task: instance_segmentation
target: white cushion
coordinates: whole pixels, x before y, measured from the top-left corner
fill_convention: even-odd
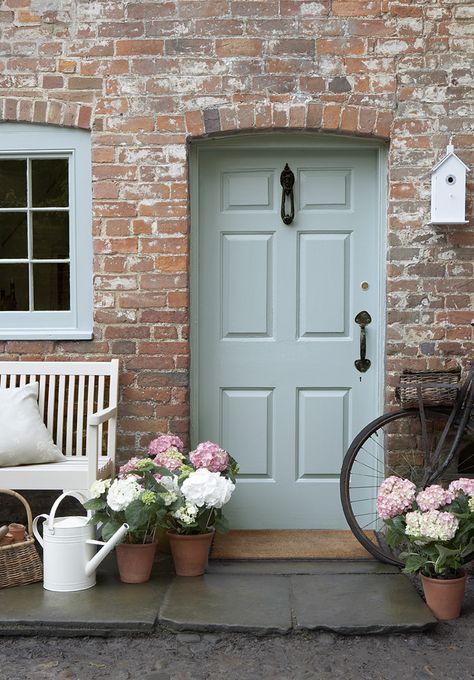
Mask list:
[[[40,415],[37,402],[39,384],[34,382],[23,387],[15,388],[0,388],[0,467],[57,462],[65,460],[60,450],[54,443]]]

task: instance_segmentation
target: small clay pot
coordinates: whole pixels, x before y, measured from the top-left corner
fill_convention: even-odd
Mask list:
[[[14,537],[9,533],[8,533],[1,539],[0,540],[0,546],[3,546],[12,544],[14,541]]]
[[[26,527],[22,524],[16,523],[12,523],[8,526],[9,534],[13,535],[14,542],[23,542],[25,539]]]

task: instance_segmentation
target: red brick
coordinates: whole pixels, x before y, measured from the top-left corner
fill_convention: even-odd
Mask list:
[[[136,19],[161,19],[165,17],[174,17],[177,13],[176,2],[163,2],[143,3],[130,3],[127,7],[127,14],[129,18]]]
[[[340,129],[344,131],[351,132],[356,132],[358,128],[358,123],[359,111],[358,107],[350,106],[343,106],[341,114],[341,118]]]
[[[306,107],[303,105],[291,106],[289,112],[289,126],[292,128],[303,128],[305,124]]]
[[[310,103],[307,108],[307,117],[306,124],[308,128],[317,128],[321,127],[322,119],[323,106],[319,103]]]
[[[82,106],[79,111],[79,114],[77,122],[77,126],[80,128],[85,128],[89,129],[91,125],[92,109],[89,107]]]
[[[326,38],[316,40],[316,50],[317,54],[337,55],[341,55],[345,57],[348,55],[363,55],[366,51],[366,41],[361,38]]]
[[[16,120],[18,103],[16,99],[4,99],[4,116],[5,120]]]
[[[46,89],[53,89],[62,88],[64,85],[64,81],[62,76],[50,75],[45,75],[42,79],[42,87]]]
[[[376,115],[377,113],[376,109],[361,108],[359,118],[359,131],[363,133],[373,133],[376,119]]]
[[[168,116],[159,115],[157,118],[157,129],[161,131],[176,132],[185,132],[186,129],[185,124],[184,116],[180,115],[179,116],[175,115],[174,116],[166,115]]]
[[[228,12],[228,0],[181,0],[179,6],[180,16],[194,19],[198,17],[220,17],[224,15]]]
[[[68,79],[68,88],[72,90],[102,90],[103,82],[102,78],[95,78],[76,76],[70,76]]]
[[[249,57],[256,57],[261,55],[263,43],[260,39],[250,38],[225,38],[216,40],[216,55],[222,57],[236,57],[240,56]]]
[[[337,104],[325,104],[323,111],[323,115],[322,124],[323,128],[330,130],[339,128],[340,121],[341,115],[341,106]]]
[[[332,5],[332,12],[337,16],[361,16],[378,15],[381,11],[381,4],[380,0],[333,0]]]
[[[130,55],[128,56],[137,55],[163,55],[164,51],[164,40],[118,40],[116,43],[116,54],[120,56]]]
[[[296,38],[288,38],[284,39],[276,40],[270,43],[270,54],[283,55],[314,56],[315,48],[314,40],[310,39]]]
[[[198,136],[204,134],[205,130],[204,123],[201,111],[188,111],[185,115],[186,127],[189,134],[193,136]]]
[[[393,35],[393,25],[381,19],[355,19],[348,22],[349,35],[374,37],[379,36],[389,36]]]
[[[155,294],[147,292],[148,293],[120,294],[119,301],[120,307],[125,308],[134,308],[138,309],[150,307],[163,307],[166,302],[166,298],[165,294]]]
[[[188,265],[188,259],[184,256],[171,256],[163,255],[156,258],[156,267],[159,271],[170,272],[175,272],[179,273],[187,271]]]

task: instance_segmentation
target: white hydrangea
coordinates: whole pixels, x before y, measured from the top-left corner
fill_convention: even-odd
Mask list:
[[[125,510],[132,501],[137,499],[141,496],[143,489],[132,476],[124,479],[116,479],[111,485],[107,495],[107,503],[113,511],[120,511]]]
[[[198,512],[198,507],[191,503],[187,503],[178,509],[171,515],[184,524],[188,525],[192,524],[195,520]]]
[[[174,475],[164,475],[158,480],[159,484],[163,486],[168,492],[177,494],[178,496],[180,492],[179,489],[178,476]]]
[[[161,492],[160,495],[165,505],[165,506],[169,506],[175,502],[178,498],[177,494],[173,492]]]
[[[187,501],[199,507],[220,508],[229,501],[235,486],[230,480],[222,476],[217,472],[211,472],[205,468],[201,468],[191,473],[188,478],[184,480],[181,490]]]
[[[431,510],[427,512],[414,511],[406,514],[406,531],[407,535],[419,538],[429,541],[448,541],[452,539],[456,533],[459,525],[459,521],[451,512],[443,512],[436,510]]]
[[[97,480],[93,482],[90,488],[90,498],[99,498],[110,486],[113,480],[109,479],[104,480]]]

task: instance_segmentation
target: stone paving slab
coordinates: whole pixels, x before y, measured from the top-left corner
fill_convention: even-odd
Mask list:
[[[323,629],[345,634],[359,634],[396,632],[400,633],[426,629],[434,626],[437,622],[407,577],[401,574],[388,574],[376,576],[365,574],[345,574],[336,576],[326,575],[313,575],[291,576],[292,602],[296,629]]]
[[[292,628],[290,601],[290,585],[288,577],[269,575],[261,576],[236,574],[230,575],[208,574],[201,577],[179,577],[175,578],[168,591],[159,613],[159,623],[165,627],[177,630],[212,631],[236,631],[261,634],[286,633]]]
[[[153,631],[159,607],[171,580],[170,576],[158,575],[156,566],[150,582],[143,584],[124,584],[119,581],[114,562],[109,562],[105,569],[101,568],[97,576],[97,585],[87,590],[63,593],[45,590],[40,583],[0,590],[0,635],[23,635],[27,634],[58,635],[102,635],[147,632]]]
[[[353,574],[357,573],[364,574],[385,574],[389,573],[398,574],[399,568],[373,560],[253,560],[249,561],[229,560],[210,560],[207,573],[214,574],[271,574],[280,575],[303,574]]]

